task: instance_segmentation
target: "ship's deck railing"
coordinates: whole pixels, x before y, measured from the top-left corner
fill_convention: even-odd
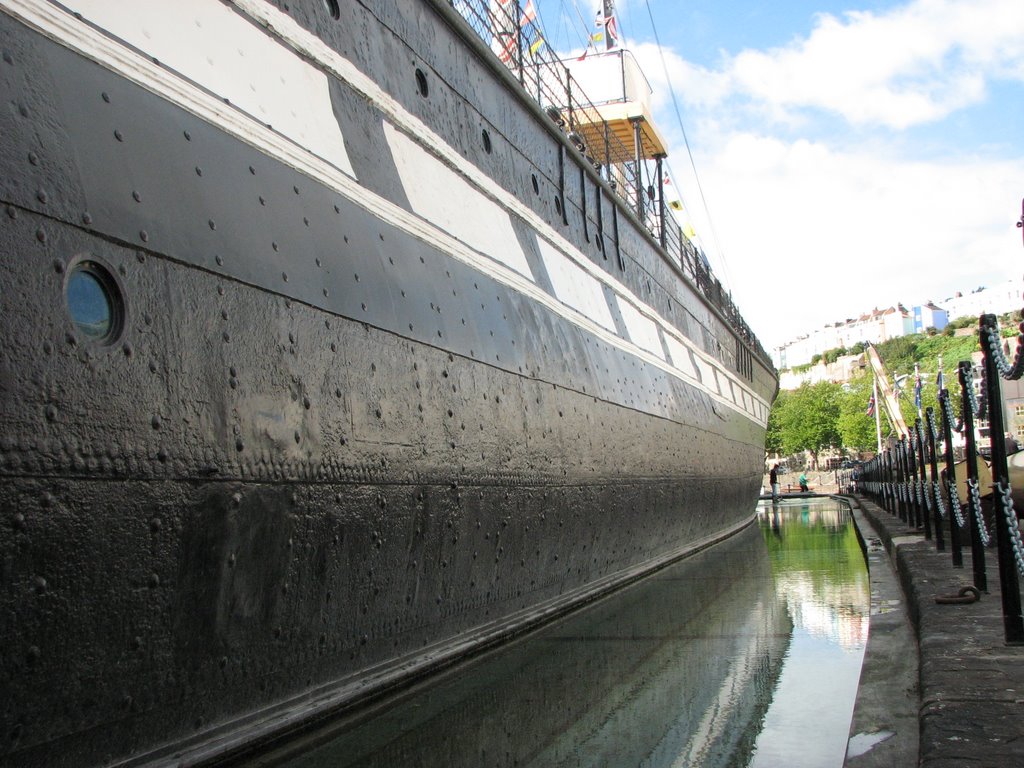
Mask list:
[[[641,152],[637,151],[636,142],[627,143],[621,140],[600,112],[600,105],[630,97],[626,56],[617,51],[623,71],[622,94],[615,99],[591,100],[565,63],[548,48],[538,27],[528,18],[516,0],[447,0],[509,69],[523,88],[545,111],[630,210],[634,212],[651,234],[711,303],[720,310],[744,342],[770,366],[769,357],[740,314],[730,295],[713,275],[706,259],[669,212],[665,196],[666,171],[662,162],[663,155],[645,158],[646,140],[641,137]]]

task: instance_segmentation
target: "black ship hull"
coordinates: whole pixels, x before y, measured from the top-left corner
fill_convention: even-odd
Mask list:
[[[2,557],[3,708],[0,753],[9,766],[197,762],[336,708],[536,623],[749,523],[762,476],[764,426],[775,373],[757,356],[738,365],[739,338],[719,312],[684,280],[634,221],[505,87],[491,63],[468,48],[446,10],[426,3],[341,4],[339,25],[320,1],[262,10],[279,23],[268,33],[246,8],[215,7],[309,68],[308,52],[285,46],[286,20],[355,62],[355,84],[334,72],[323,79],[344,147],[313,137],[309,152],[284,128],[259,123],[213,90],[53,5],[30,1],[4,6],[0,164],[3,340],[0,346]],[[73,321],[68,285],[84,264],[101,276],[115,312],[110,333],[97,341]],[[424,218],[433,184],[438,195],[478,205],[479,230]],[[567,277],[600,286],[573,305],[557,296]],[[453,155],[423,152],[434,135],[445,136]],[[397,131],[409,115],[434,134]],[[562,242],[579,248],[586,262],[566,260]],[[358,72],[386,88],[368,96]],[[597,317],[584,311],[596,297],[608,299]],[[666,306],[656,323],[637,310]],[[638,341],[643,327],[662,349]]]

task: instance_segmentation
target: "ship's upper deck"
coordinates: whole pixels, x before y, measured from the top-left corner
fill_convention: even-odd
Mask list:
[[[667,259],[683,272],[752,352],[771,370],[770,358],[713,272],[703,251],[695,241],[692,225],[678,221],[672,211],[681,208],[679,201],[667,199],[666,143],[653,118],[650,86],[631,52],[620,48],[602,53],[589,49],[581,56],[564,58],[549,49],[533,14],[512,0],[459,0],[451,6],[518,81],[525,95],[537,102],[608,186],[613,193],[662,248]]]

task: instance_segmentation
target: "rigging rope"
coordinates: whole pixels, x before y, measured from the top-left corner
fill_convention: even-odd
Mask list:
[[[653,34],[661,62],[666,85],[670,94],[678,125],[681,132],[694,177],[711,233],[727,282],[731,284],[731,276],[724,250],[721,246],[700,179],[692,152],[681,116],[681,112],[675,92],[672,85],[664,53],[657,30],[649,0],[645,0]]]

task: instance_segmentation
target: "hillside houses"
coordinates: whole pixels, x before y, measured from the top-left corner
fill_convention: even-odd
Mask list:
[[[951,320],[967,316],[976,317],[984,312],[999,314],[1019,309],[1024,303],[1024,280],[1017,279],[1002,283],[991,289],[981,288],[966,294],[959,292],[937,304],[931,301],[907,309],[902,303],[883,309],[876,308],[855,318],[848,319],[820,328],[772,350],[773,363],[780,371],[809,363],[817,356],[829,350],[851,347],[859,343],[881,343],[890,339],[926,331],[929,327],[941,331]]]

